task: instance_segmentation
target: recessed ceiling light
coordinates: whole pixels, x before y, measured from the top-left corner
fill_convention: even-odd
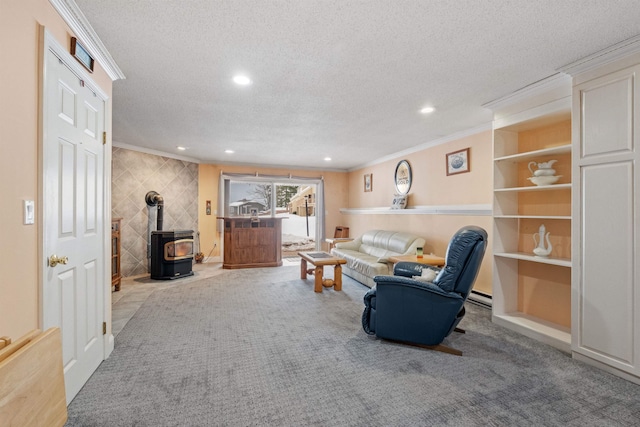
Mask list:
[[[181,146],[177,146],[176,148],[181,151],[183,151],[187,150],[187,147]]]
[[[424,114],[428,114],[434,112],[435,110],[435,108],[431,106],[429,106],[422,108],[420,111],[420,113]]]
[[[238,85],[245,86],[251,85],[252,84],[252,80],[248,77],[243,75],[237,75],[233,77],[233,81]]]
[[[332,160],[331,157],[325,157],[324,160],[327,161],[327,162]]]
[[[234,152],[234,150],[228,149],[224,151],[226,152],[225,153],[229,154],[233,154]]]

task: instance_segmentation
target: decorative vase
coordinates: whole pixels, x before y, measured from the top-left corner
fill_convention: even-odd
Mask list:
[[[534,254],[539,257],[548,257],[552,250],[552,245],[549,238],[551,232],[546,232],[546,228],[543,223],[540,225],[539,232],[533,235],[533,239],[536,246],[533,251]],[[546,240],[546,245],[544,244]]]

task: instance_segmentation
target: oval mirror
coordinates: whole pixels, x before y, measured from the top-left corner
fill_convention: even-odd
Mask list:
[[[411,167],[407,160],[403,160],[398,163],[395,172],[395,185],[397,192],[401,195],[405,195],[409,192],[412,182],[412,176]]]

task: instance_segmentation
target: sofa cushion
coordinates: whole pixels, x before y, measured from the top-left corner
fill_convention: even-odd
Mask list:
[[[391,274],[389,265],[378,261],[378,256],[369,255],[358,251],[348,250],[341,250],[334,253],[334,254],[346,259],[348,267],[368,277],[374,277],[377,275],[387,275]]]
[[[382,230],[371,230],[366,232],[362,235],[360,251],[366,253],[380,257],[385,256],[390,256],[404,254],[412,245],[417,238],[417,236],[407,233]]]

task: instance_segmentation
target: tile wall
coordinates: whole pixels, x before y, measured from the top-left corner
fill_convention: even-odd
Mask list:
[[[152,231],[156,229],[156,208],[147,206],[145,199],[146,192],[154,190],[164,198],[164,230],[198,230],[198,164],[140,152],[114,147],[112,161],[112,214],[114,218],[122,218],[121,241],[121,268],[123,277],[139,276],[148,273],[147,245],[149,223]]]

